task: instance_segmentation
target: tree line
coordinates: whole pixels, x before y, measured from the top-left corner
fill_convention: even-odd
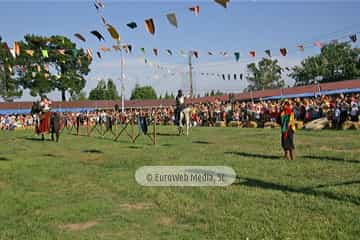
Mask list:
[[[8,45],[0,38],[0,97],[5,101],[11,101],[22,96],[24,90],[29,90],[31,95],[35,97],[54,91],[59,91],[62,100],[66,102],[66,94],[70,94],[70,100],[112,100],[121,98],[118,93],[114,81],[110,79],[99,81],[96,87],[89,92],[89,96],[83,91],[86,84],[85,76],[90,72],[90,65],[93,59],[84,49],[78,48],[69,38],[62,36],[52,36],[48,37],[27,34],[23,40],[17,42],[20,50],[15,54],[10,52]],[[355,79],[360,77],[360,48],[354,48],[349,42],[341,43],[333,42],[322,47],[320,54],[305,58],[299,65],[287,70],[287,75],[295,80],[295,86]],[[249,86],[243,91],[252,91],[285,87],[285,82],[282,78],[285,70],[280,66],[277,59],[269,58],[263,58],[257,63],[251,63],[247,65],[247,72],[245,76]],[[156,91],[150,86],[144,86],[136,85],[131,94],[131,99],[175,99],[174,93],[167,93],[163,96],[157,96]],[[211,96],[224,95],[221,91],[212,90],[203,94],[203,96]]]

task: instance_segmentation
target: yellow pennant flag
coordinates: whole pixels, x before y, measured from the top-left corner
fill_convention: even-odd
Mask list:
[[[34,50],[25,50],[26,54],[30,55],[28,56],[33,56],[34,54]]]

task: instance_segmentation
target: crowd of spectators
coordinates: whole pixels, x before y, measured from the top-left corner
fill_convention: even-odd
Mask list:
[[[225,102],[217,101],[192,105],[193,109],[191,116],[191,122],[193,126],[215,126],[217,122],[222,122],[226,125],[234,121],[243,122],[247,122],[251,121],[256,122],[258,127],[262,127],[267,122],[277,122],[281,111],[282,103],[286,100],[271,100],[265,101],[261,99],[257,101],[243,101]],[[321,118],[326,118],[332,122],[332,126],[339,129],[345,121],[359,122],[360,94],[352,94],[350,95],[341,95],[321,96],[309,98],[305,98],[287,99],[290,103],[295,114],[295,120],[306,123]],[[174,123],[174,107],[160,107],[162,108],[140,109],[127,109],[124,114],[114,110],[100,110],[84,113],[64,113],[65,125],[74,124],[88,124],[111,123],[111,125],[125,122],[132,116],[156,116],[159,124],[169,125]],[[0,115],[0,129],[4,130],[25,129],[34,126],[38,119],[35,115],[28,114],[26,115]]]

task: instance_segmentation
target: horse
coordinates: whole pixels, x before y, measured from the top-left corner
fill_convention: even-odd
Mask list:
[[[190,120],[192,109],[193,111],[192,107],[188,106],[180,111],[180,114],[178,122],[178,130],[179,136],[184,135],[185,135],[184,130],[184,125],[185,123],[186,132],[186,136],[190,135],[189,134],[190,122],[191,118]]]
[[[62,115],[61,117],[60,113],[54,112],[50,112],[49,125],[49,129],[48,129],[51,134],[51,139],[52,141],[56,140],[57,143],[59,140],[60,133],[61,129]],[[42,120],[43,121],[45,120],[40,118],[42,118],[42,110],[40,104],[40,102],[34,102],[31,109],[31,114],[34,115],[34,114],[39,116],[40,120],[40,122],[38,122],[36,128],[36,132],[37,134],[41,134],[42,140],[45,140],[45,135],[44,137],[45,132],[39,132],[39,126]],[[54,137],[55,134],[55,139]]]

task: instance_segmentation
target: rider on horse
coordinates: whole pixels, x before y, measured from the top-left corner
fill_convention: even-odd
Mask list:
[[[185,96],[183,94],[181,89],[177,91],[179,92],[178,93],[175,100],[176,100],[175,118],[175,122],[178,124],[179,124],[180,116],[182,110],[186,107],[185,104]]]

